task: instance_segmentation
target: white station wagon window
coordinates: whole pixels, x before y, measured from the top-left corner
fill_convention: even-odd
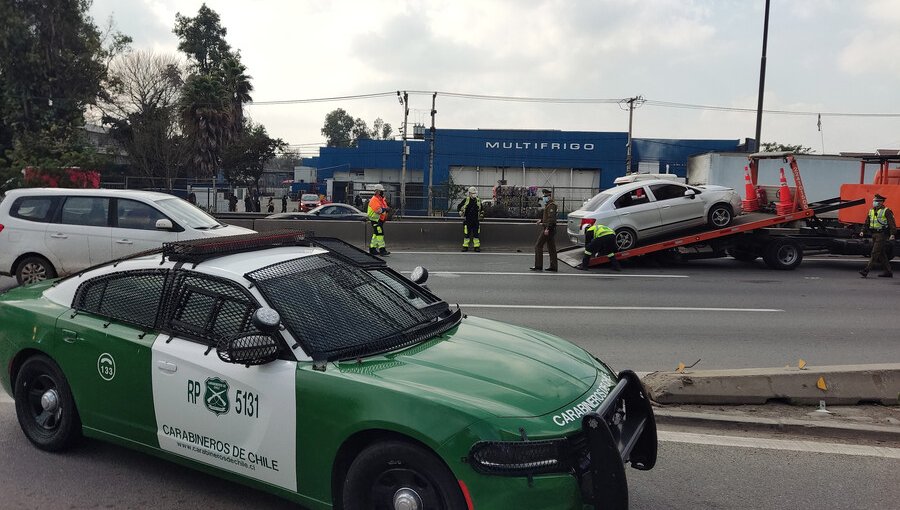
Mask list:
[[[61,211],[60,223],[67,224],[91,226],[108,226],[109,199],[101,197],[75,196],[73,197],[67,197]]]

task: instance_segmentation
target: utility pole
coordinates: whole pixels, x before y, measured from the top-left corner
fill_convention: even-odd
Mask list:
[[[405,214],[406,192],[406,173],[408,152],[407,141],[407,122],[409,110],[408,103],[408,94],[405,90],[402,94],[397,90],[398,98],[404,109],[404,118],[402,128],[402,158],[401,181],[401,196],[400,213],[401,219]]]
[[[434,91],[432,98],[431,119],[431,126],[430,131],[431,135],[430,142],[429,167],[428,194],[427,215],[430,216],[433,214],[433,193],[432,189],[433,185],[434,156],[435,148],[435,132],[436,98],[437,93]]]
[[[629,119],[626,162],[626,174],[631,173],[632,163],[632,136],[633,116],[633,112],[635,108],[635,104],[637,101],[639,107],[643,103],[643,98],[641,95],[627,99],[629,111]]]
[[[767,54],[767,42],[769,15],[770,0],[765,1],[764,28],[760,72],[757,113],[755,137],[756,137],[756,150],[758,153],[761,149],[761,128],[764,92]]]

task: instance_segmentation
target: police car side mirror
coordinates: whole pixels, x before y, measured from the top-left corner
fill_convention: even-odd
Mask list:
[[[261,307],[254,312],[251,319],[254,326],[260,331],[266,334],[272,334],[278,331],[281,321],[279,313],[273,309],[265,307]]]
[[[277,359],[281,350],[279,343],[273,336],[256,333],[243,333],[226,337],[217,344],[217,355],[224,362],[249,366],[266,364]]]
[[[421,266],[416,266],[412,272],[410,278],[413,282],[419,285],[423,285],[427,280],[429,275],[428,270]]]

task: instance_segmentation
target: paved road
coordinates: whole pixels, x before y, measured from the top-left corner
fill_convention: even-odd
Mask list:
[[[527,254],[441,254],[412,252],[391,254],[390,265],[404,272],[421,263],[432,269],[431,288],[450,302],[462,304],[465,312],[538,328],[573,340],[618,366],[643,370],[671,369],[679,361],[691,362],[702,357],[702,367],[782,366],[803,357],[814,364],[828,364],[897,361],[896,335],[899,280],[857,278],[858,260],[807,260],[797,271],[777,272],[728,260],[701,261],[675,267],[628,267],[622,275],[600,270],[582,274],[564,266],[560,274],[529,273],[530,258]],[[658,467],[651,472],[628,471],[633,509],[756,508],[893,508],[900,497],[896,474],[900,471],[900,445],[881,449],[850,445],[723,437],[670,430],[662,432]],[[0,399],[0,508],[44,509],[85,508],[295,508],[282,500],[129,450],[89,440],[69,454],[51,455],[36,450],[25,440],[16,423],[13,404],[3,395]]]

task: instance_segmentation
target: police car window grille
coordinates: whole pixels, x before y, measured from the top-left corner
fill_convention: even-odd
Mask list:
[[[215,344],[225,337],[242,333],[260,333],[251,322],[252,312],[258,308],[258,304],[242,288],[227,280],[185,272],[177,276],[175,280],[176,295],[170,301],[173,305],[167,310],[168,326],[172,333],[185,336],[209,344]]]
[[[337,255],[350,263],[361,267],[368,268],[384,267],[386,264],[383,260],[371,255],[367,252],[360,249],[340,239],[334,238],[317,237],[310,240],[313,245],[319,246]]]
[[[343,262],[331,254],[323,254],[295,259],[263,268],[246,275],[280,314],[285,325],[311,356],[318,359],[332,359],[347,352],[359,353],[383,351],[410,341],[403,333],[429,321],[428,317],[363,269]]]
[[[168,275],[168,270],[147,270],[131,271],[106,275],[92,279],[79,286],[73,305],[76,309],[100,315],[119,321],[148,328],[156,327],[158,313],[163,299],[165,283]]]

